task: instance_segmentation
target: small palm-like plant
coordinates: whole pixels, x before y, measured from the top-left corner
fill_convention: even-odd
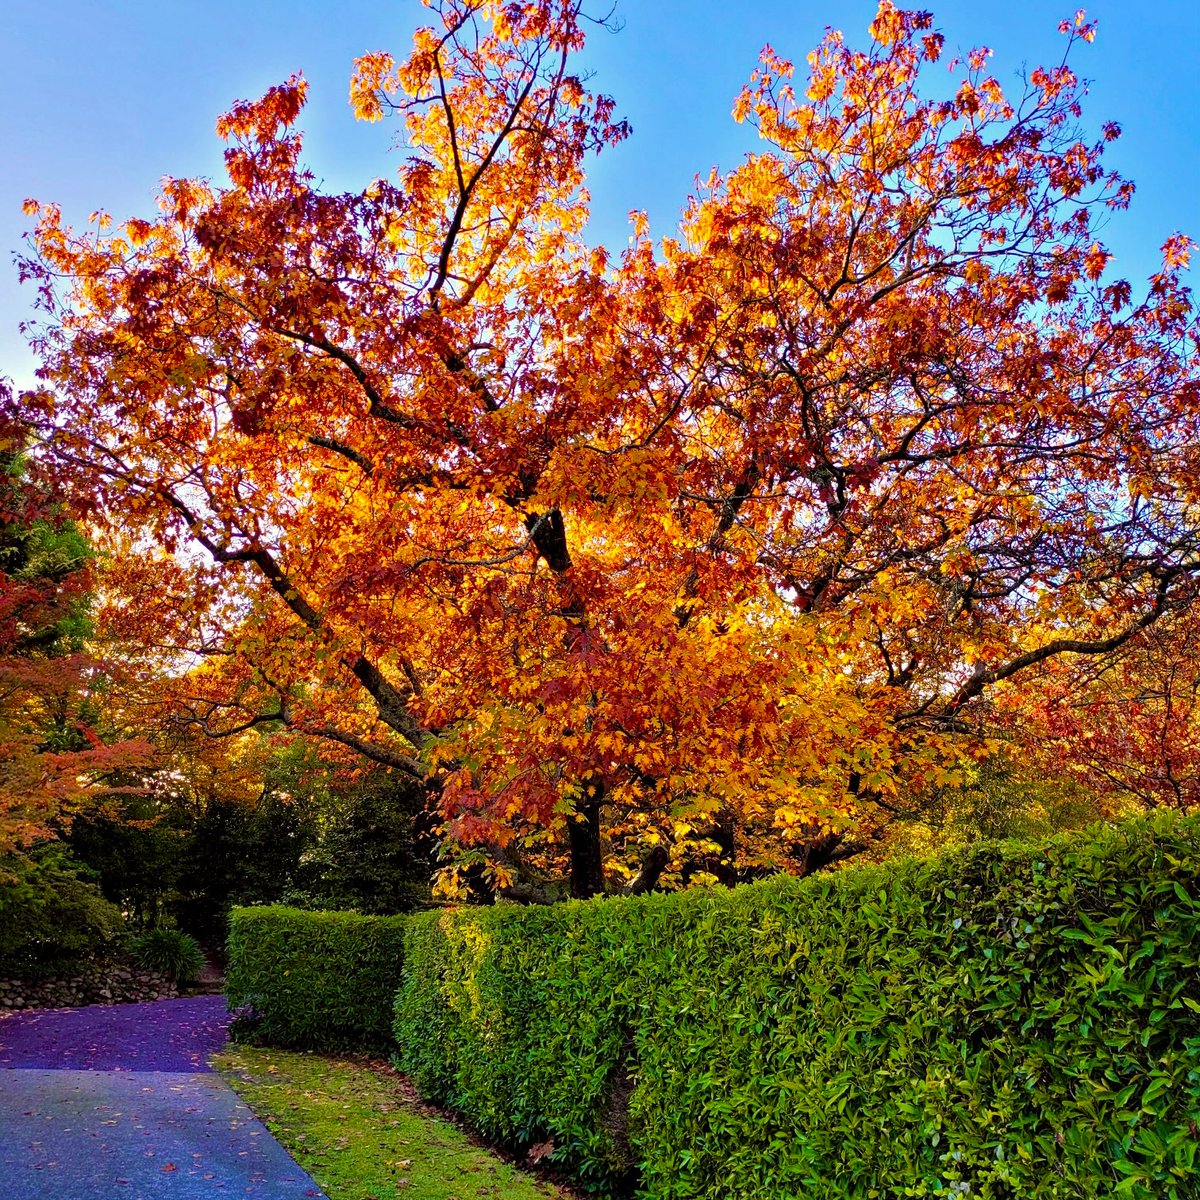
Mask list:
[[[130,944],[130,951],[135,961],[144,969],[159,973],[179,984],[189,984],[198,979],[205,962],[203,951],[197,941],[188,934],[176,929],[160,927],[149,930],[134,937]]]

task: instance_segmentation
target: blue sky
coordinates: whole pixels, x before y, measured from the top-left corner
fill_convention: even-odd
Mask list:
[[[30,290],[19,288],[10,259],[27,224],[19,208],[24,197],[58,201],[76,222],[99,207],[119,218],[149,213],[160,176],[218,175],[221,149],[213,131],[214,119],[235,98],[255,95],[299,69],[312,83],[304,123],[309,164],[331,189],[353,188],[390,171],[388,127],[356,124],[345,101],[352,57],[375,48],[405,53],[413,27],[426,18],[416,0],[6,0],[0,35],[0,251],[0,371],[23,385],[31,382],[33,365],[17,325],[30,314]],[[633,125],[633,138],[595,163],[591,178],[594,238],[616,249],[626,243],[628,210],[646,208],[657,233],[670,232],[696,175],[735,164],[754,145],[753,132],[730,121],[730,105],[765,41],[800,64],[828,24],[862,44],[876,0],[618,0],[619,34],[596,33],[585,56],[597,87],[610,93]],[[1115,217],[1105,234],[1120,273],[1136,280],[1154,269],[1162,240],[1178,229],[1200,237],[1200,4],[1189,0],[1097,0],[1087,10],[1101,22],[1099,38],[1075,57],[1076,71],[1093,82],[1083,123],[1093,129],[1112,118],[1125,129],[1110,161],[1139,185],[1133,208]],[[1056,23],[1075,9],[1070,0],[927,0],[952,52],[983,43],[995,49],[994,70],[1002,83],[1013,83],[1021,67],[1058,61],[1062,46]]]

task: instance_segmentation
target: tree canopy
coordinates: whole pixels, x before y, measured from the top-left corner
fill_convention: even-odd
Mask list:
[[[1117,126],[1081,133],[1083,89],[1068,58],[1095,30],[1081,18],[1063,25],[1067,56],[1006,91],[977,49],[946,73],[931,16],[882,2],[862,50],[832,31],[810,57],[807,82],[769,48],[733,111],[762,135],[762,149],[696,188],[674,233],[655,242],[642,216],[619,260],[587,241],[586,159],[630,132],[574,66],[587,27],[578,0],[429,0],[432,18],[403,62],[378,52],[357,61],[350,95],[360,118],[396,120],[401,154],[394,174],[349,194],[328,194],[302,163],[299,122],[307,85],[297,76],[221,117],[227,180],[167,180],[156,216],[72,232],[54,205],[30,203],[36,252],[22,266],[40,290],[42,387],[19,398],[16,415],[38,444],[36,463],[114,558],[107,573],[110,627],[174,664],[163,686],[175,715],[216,736],[274,724],[321,736],[437,787],[445,837],[469,859],[475,847],[500,887],[567,863],[575,896],[712,863],[812,868],[859,849],[915,795],[949,785],[1046,705],[1068,665],[1110,657],[1191,608],[1199,569],[1197,320],[1182,275],[1191,242],[1175,234],[1144,289],[1114,277],[1097,220],[1129,203],[1133,189],[1102,162]]]

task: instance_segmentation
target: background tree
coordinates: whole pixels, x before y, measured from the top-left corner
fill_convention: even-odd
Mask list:
[[[1075,782],[1114,807],[1128,801],[1189,811],[1200,802],[1200,631],[1195,608],[1169,615],[1105,655],[1082,661],[1063,661],[1047,672],[1041,688],[1034,696],[1014,692],[997,697],[996,721],[1009,727],[1025,761],[1045,775],[1067,772]]]
[[[267,768],[266,792],[308,814],[315,831],[286,901],[319,908],[349,908],[368,913],[395,913],[429,903],[431,883],[437,864],[437,840],[432,834],[435,823],[427,790],[403,773],[356,759],[355,755],[331,753],[329,747],[297,739],[277,749]]]
[[[300,78],[223,117],[228,184],[169,180],[156,218],[74,235],[53,207],[34,205],[37,255],[23,269],[41,288],[43,389],[22,397],[19,416],[41,439],[39,464],[107,536],[159,549],[124,559],[113,575],[128,628],[206,662],[179,684],[179,709],[214,736],[275,723],[339,742],[417,781],[436,780],[444,833],[455,845],[484,847],[498,885],[565,859],[574,896],[623,881],[638,889],[715,856],[729,867],[814,869],[860,850],[919,794],[959,782],[990,747],[985,702],[999,685],[1036,691],[1055,662],[1110,655],[1193,602],[1196,569],[1197,326],[1181,275],[1190,243],[1176,235],[1143,296],[1110,275],[1093,217],[1127,204],[1132,188],[1100,165],[1115,125],[1090,142],[1078,133],[1082,87],[1068,65],[1034,71],[1010,99],[978,50],[953,67],[951,92],[925,81],[943,46],[928,17],[882,2],[865,51],[831,33],[813,55],[805,97],[796,94],[791,65],[768,50],[734,114],[756,123],[767,147],[689,201],[678,234],[654,246],[642,219],[619,265],[585,242],[584,157],[627,131],[571,71],[584,26],[574,0],[512,6],[439,0],[405,63],[377,53],[358,61],[351,94],[361,117],[399,116],[405,153],[395,181],[328,196],[300,165]],[[1083,18],[1062,27],[1070,46],[1093,35]]]
[[[270,742],[256,735],[217,743],[149,724],[157,745],[156,760],[151,769],[124,773],[118,799],[83,808],[64,835],[73,852],[97,874],[104,894],[123,909],[132,924],[144,928],[175,923],[214,949],[223,944],[227,912],[233,904],[278,901],[285,890],[296,885],[302,856],[316,837],[310,812],[270,791],[264,781],[271,753]]]
[[[149,748],[144,741],[103,735],[98,701],[105,679],[86,647],[93,573],[93,553],[76,526],[63,518],[49,493],[29,484],[20,431],[7,419],[0,423],[0,863],[51,836],[53,822],[64,818],[81,798],[102,785],[108,773],[145,758]],[[0,378],[0,410],[11,419],[13,398],[9,384]]]
[[[129,777],[118,807],[110,802],[77,814],[65,838],[74,854],[97,874],[104,893],[139,927],[176,923],[217,953],[224,941],[227,914],[234,905],[278,902],[383,913],[402,912],[429,901],[435,843],[421,832],[427,796],[394,773],[322,754],[319,747],[287,735],[253,732],[224,742],[159,728],[160,755],[156,770]]]
[[[64,838],[72,853],[94,873],[105,897],[118,906],[133,928],[150,928],[166,921],[182,868],[188,833],[175,813],[165,812],[152,796],[141,790],[123,796],[117,805],[110,803],[89,812],[86,808],[72,822]]]
[[[999,750],[964,772],[961,780],[953,785],[936,787],[909,798],[905,811],[895,816],[884,836],[869,848],[872,858],[898,854],[921,855],[985,839],[1037,839],[1127,815],[1139,806],[1127,794],[1099,793],[1059,764],[1050,771],[1042,760],[1026,757],[1023,746],[1006,741]]]

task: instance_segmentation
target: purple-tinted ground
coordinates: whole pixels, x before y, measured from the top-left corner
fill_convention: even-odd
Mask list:
[[[207,1058],[224,1047],[230,1018],[224,996],[213,995],[146,1003],[49,1010],[28,1010],[0,1016],[0,1068],[184,1072],[211,1071]]]
[[[0,1014],[0,1200],[210,1200],[239,1196],[262,1200],[323,1200],[323,1193],[209,1065],[209,1056],[224,1047],[229,1019],[222,995],[143,1003]]]
[[[216,1073],[13,1069],[0,1071],[0,1196],[5,1200],[230,1200],[323,1200],[323,1193]]]

